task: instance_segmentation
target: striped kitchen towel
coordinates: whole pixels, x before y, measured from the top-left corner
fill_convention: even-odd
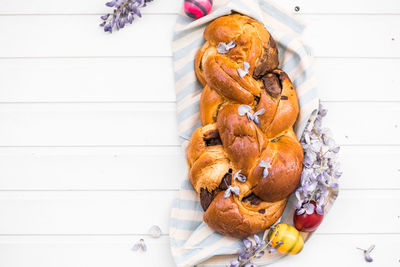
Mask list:
[[[229,14],[233,11],[241,13],[263,22],[278,44],[280,62],[280,66],[290,77],[296,89],[299,98],[300,112],[298,119],[295,125],[295,133],[300,137],[311,115],[317,111],[319,102],[316,81],[312,69],[312,58],[310,50],[301,40],[301,34],[304,29],[305,25],[284,11],[268,0],[214,0],[213,11],[208,15],[198,20],[194,21],[182,12],[178,16],[174,30],[172,49],[173,49],[173,64],[175,76],[178,126],[179,137],[185,150],[192,133],[200,126],[199,105],[200,98],[203,88],[196,78],[194,70],[194,61],[196,52],[204,43],[203,32],[206,25],[215,18]],[[186,177],[174,202],[172,207],[169,230],[172,254],[177,266],[226,266],[241,245],[241,240],[220,235],[209,228],[203,221],[203,211],[200,205],[199,198]],[[292,217],[294,204],[292,196],[281,219],[283,222]],[[266,254],[256,262],[266,264],[280,257],[277,253]]]

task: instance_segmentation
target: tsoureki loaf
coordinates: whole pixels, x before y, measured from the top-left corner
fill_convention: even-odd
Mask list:
[[[217,18],[207,26],[204,32],[205,43],[196,55],[195,70],[198,78],[204,87],[200,102],[200,114],[202,126],[193,133],[187,151],[187,159],[189,167],[189,177],[193,187],[199,195],[204,214],[204,221],[213,229],[222,234],[235,237],[244,237],[263,231],[274,223],[281,215],[287,203],[287,199],[298,185],[302,169],[303,151],[292,127],[296,120],[299,110],[296,92],[287,74],[278,68],[278,50],[275,42],[263,24],[249,17],[237,14]]]

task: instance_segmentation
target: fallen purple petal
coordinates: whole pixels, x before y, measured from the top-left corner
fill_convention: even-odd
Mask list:
[[[247,248],[248,249],[252,247],[252,242],[250,240],[246,239],[245,240],[244,238],[243,243],[246,249]]]
[[[115,4],[115,2],[111,1],[112,2],[107,2],[105,5],[109,7],[113,7]]]

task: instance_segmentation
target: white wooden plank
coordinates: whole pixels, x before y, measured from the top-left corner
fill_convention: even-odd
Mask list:
[[[0,148],[0,189],[5,190],[147,190],[160,190],[178,189],[182,181],[186,178],[187,168],[185,156],[181,147],[128,147],[98,148],[68,148],[64,147],[42,148]]]
[[[105,101],[109,102],[118,101],[175,101],[172,65],[171,58],[137,57],[133,58],[78,58],[72,59],[68,58],[44,59],[0,59],[0,72],[3,78],[0,82],[0,98],[2,102],[88,102]]]
[[[316,14],[325,13],[331,14],[334,13],[344,14],[342,13],[357,14],[396,14],[400,13],[400,8],[396,0],[383,0],[378,3],[372,0],[354,0],[350,2],[345,0],[340,0],[327,4],[323,1],[313,0],[275,0],[276,4],[287,10],[297,14],[310,13]],[[81,1],[75,0],[71,0],[67,2],[63,1],[40,0],[22,1],[3,0],[0,4],[0,14],[77,14],[104,13],[109,12],[102,1],[94,0]],[[165,0],[161,1],[155,1],[149,4],[148,7],[142,9],[142,13],[175,13],[179,12],[182,6],[182,0]],[[295,5],[300,7],[299,13],[294,11]]]
[[[0,52],[0,57],[83,57],[106,56],[167,56],[171,55],[171,50],[172,30],[176,17],[175,15],[147,15],[133,24],[127,29],[112,34],[106,33],[98,26],[100,18],[96,15],[54,15],[46,16],[35,15],[31,16],[0,16],[0,23],[9,26],[0,28],[0,34],[4,49],[9,51]],[[118,65],[108,67],[120,69]]]
[[[400,258],[398,254],[400,246],[400,240],[399,235],[314,235],[305,245],[303,251],[298,255],[286,257],[273,265],[278,267],[291,266],[307,267],[308,266],[320,266],[322,262],[324,267],[351,266],[369,266],[369,263],[365,262],[362,251],[355,248],[358,247],[365,249],[369,248],[373,243],[377,246],[371,254],[374,260],[372,265],[379,266],[398,267]]]
[[[151,225],[158,224],[165,233],[168,233],[169,214],[173,199],[177,191],[101,192],[4,192],[0,193],[0,213],[2,217],[0,224],[0,234],[5,235],[20,234],[59,234],[84,234],[88,235],[109,234],[117,235],[126,234],[145,234]],[[320,233],[400,233],[399,223],[400,205],[400,195],[398,190],[342,190],[337,201],[318,231]]]
[[[376,15],[367,16],[361,15],[347,16],[338,15],[334,16],[312,15],[305,15],[301,17],[308,25],[304,33],[304,39],[313,48],[315,56],[334,57],[400,57],[399,40],[400,42],[400,21],[399,16],[393,15],[380,16]]]
[[[81,105],[4,105],[0,106],[0,122],[7,122],[0,127],[0,145],[166,145],[175,147],[51,148],[0,148],[0,188],[15,190],[114,190],[171,189],[179,185],[175,177],[182,175],[185,164],[177,146],[174,104],[165,104]],[[173,90],[162,91],[161,85],[172,89],[172,75],[166,72],[170,58],[160,59],[125,58],[126,56],[169,56],[171,33],[165,30],[172,28],[174,18],[158,19],[147,15],[135,25],[109,38],[96,28],[98,16],[60,16],[0,18],[2,24],[16,32],[0,29],[4,47],[0,57],[98,57],[119,56],[124,58],[113,59],[43,59],[9,65],[10,60],[0,61],[0,69],[2,74],[0,101],[34,102],[173,101]],[[0,213],[7,219],[0,223],[0,234],[130,234],[145,233],[150,225],[159,224],[167,233],[169,208],[174,192],[0,192]],[[342,190],[338,201],[319,231],[328,235],[316,234],[299,257],[287,258],[277,265],[318,266],[323,262],[327,267],[341,264],[362,265],[362,254],[354,246],[366,247],[372,243],[378,244],[373,257],[379,266],[398,266],[400,245],[398,231],[399,197],[398,191],[356,191]],[[148,238],[149,253],[137,254],[129,250],[140,236],[111,236],[0,236],[0,266],[10,267],[17,266],[173,266],[167,237],[155,240]],[[398,43],[399,25],[397,16],[358,16],[351,18],[344,16],[304,16],[310,27],[308,38],[319,57],[399,57]],[[328,70],[320,73],[323,99],[331,101],[398,101],[396,72],[398,63],[389,59],[359,59],[351,61],[324,58],[321,69]],[[328,120],[340,142],[347,144],[399,144],[399,103],[326,103],[331,112]],[[342,150],[344,166],[343,188],[399,188],[398,147],[368,147],[346,146]],[[377,2],[357,0],[351,3],[338,0],[334,7],[313,0],[294,3],[285,0],[288,4],[301,6],[300,13],[399,13],[399,5],[392,0]],[[77,13],[102,13],[106,10],[103,3],[44,2],[16,3],[6,0],[0,2],[0,13],[74,13],[75,8],[100,7],[98,11],[81,11]],[[175,6],[169,1],[158,1],[142,11],[149,14],[174,13]],[[361,235],[333,235],[333,233],[370,232],[387,234]],[[156,167],[169,174],[151,173],[153,160],[159,162]],[[115,77],[133,77],[132,88],[124,86],[124,80]],[[157,79],[141,70],[141,63],[157,75]],[[385,88],[385,94],[374,97],[374,88]],[[137,93],[137,85],[144,85],[148,91]],[[353,67],[359,80],[349,78]],[[125,47],[117,52],[109,47]],[[354,32],[362,35],[353,40]],[[151,59],[156,66],[149,67]],[[169,26],[159,30],[159,25]],[[341,257],[332,257],[332,252]],[[164,136],[159,137],[160,128]]]
[[[113,236],[109,237],[85,236],[1,236],[0,240],[0,266],[11,267],[40,266],[45,267],[95,266],[102,267],[116,266],[123,267],[139,266],[170,267],[175,266],[170,255],[169,242],[168,238],[152,239],[145,236]],[[373,266],[398,266],[400,243],[399,235],[327,235],[315,234],[306,244],[302,252],[295,256],[288,256],[276,262],[273,266],[284,266],[293,265],[301,267],[320,267],[322,261],[325,267],[335,267],[339,265],[354,266],[362,266],[367,265],[364,261],[362,254],[356,247],[368,248],[371,244],[376,244],[376,248],[371,254],[374,259]],[[130,250],[134,243],[140,238],[144,238],[149,250],[145,253],[136,253]],[[222,267],[229,263],[224,261]]]
[[[163,232],[168,233],[168,220],[172,201],[176,194],[176,191],[148,192],[141,192],[6,192],[0,193],[1,211],[3,220],[0,224],[0,234],[140,234],[146,234],[150,227],[155,224],[160,226]]]
[[[128,145],[178,145],[175,104],[169,103],[89,104],[81,103],[77,104],[4,104],[0,106],[0,146],[94,146],[99,145],[103,146]],[[396,103],[380,103],[364,102],[356,103],[348,102],[342,103],[338,102],[324,103],[329,111],[325,125],[331,128],[338,143],[349,145],[389,145],[400,144],[400,105]]]
[[[2,0],[0,3],[0,14],[77,14],[104,14],[112,12],[113,9],[105,6],[106,1],[92,0],[81,1],[75,0],[68,1],[68,2],[60,0],[53,1],[49,0],[31,0],[33,1],[26,0],[19,2],[19,4],[11,0]],[[183,0],[159,0],[147,4],[147,6],[141,9],[142,14],[153,14],[176,13],[181,9]]]
[[[0,81],[0,96],[1,102],[98,102],[131,101],[135,102],[144,101],[170,102],[175,100],[172,66],[171,58],[136,57],[132,58],[63,58],[0,59],[0,71],[3,75]],[[400,69],[400,59],[330,58],[317,58],[315,68],[320,82],[319,93],[322,100],[329,101],[400,101],[400,96],[397,89],[400,85],[400,78],[397,74],[397,70]],[[109,66],[119,66],[113,69]]]
[[[0,57],[69,57],[124,56],[171,56],[171,48],[172,28],[175,21],[176,15],[147,15],[129,28],[112,35],[104,33],[101,29],[96,29],[99,16],[91,15],[84,15],[74,16],[68,15],[34,16],[0,16],[0,24],[9,26],[0,28],[0,35],[4,41],[3,48],[0,52]],[[316,56],[331,57],[400,57],[399,43],[400,37],[400,21],[396,15],[387,16],[375,15],[363,15],[355,16],[337,15],[333,16],[319,15],[303,15],[303,20],[309,25],[305,34],[305,40],[313,46]],[[70,40],[77,40],[75,43]]]
[[[154,267],[165,266],[175,266],[169,248],[169,241],[168,237],[164,236],[158,239],[149,238],[148,236],[103,236],[99,237],[95,236],[55,236],[42,236],[26,237],[4,236],[0,238],[0,265],[4,267],[12,267],[35,266],[48,267],[95,266],[102,267],[117,266],[121,267],[144,266]],[[132,246],[143,237],[148,248],[147,252],[135,252],[131,250]]]
[[[400,143],[399,137],[400,135],[400,107],[399,103],[371,103],[373,102],[357,103],[347,102],[345,103],[333,102],[324,104],[329,111],[327,117],[324,122],[324,125],[333,131],[335,139],[340,144],[354,145],[371,144],[391,145]]]
[[[8,104],[1,106],[0,111],[0,145],[6,146],[37,145],[44,146],[61,145],[83,145],[87,146],[104,145],[179,145],[178,139],[175,110],[175,104],[148,104],[144,103],[126,104],[95,104],[87,105],[83,103],[79,104]]]
[[[76,147],[28,148],[23,147],[19,148],[0,148],[0,189],[5,190],[149,190],[164,190],[179,189],[182,179],[186,178],[187,170],[184,152],[178,147],[142,147],[82,148]],[[371,146],[342,146],[340,154],[340,162],[344,173],[340,183],[342,189],[400,189],[400,150],[398,146],[393,147],[383,146],[379,147]],[[157,171],[153,171],[154,167],[157,167]],[[384,177],[384,179],[377,179],[377,177]]]
[[[317,77],[319,81],[319,94],[321,99],[325,101],[400,101],[400,95],[397,88],[400,88],[400,78],[396,70],[400,69],[400,59],[366,58],[317,58],[315,62],[315,69]]]
[[[343,176],[340,180],[340,184],[341,188],[348,189],[400,189],[400,146],[384,146],[380,147],[362,146],[342,146],[340,152],[340,161],[343,172]]]
[[[276,2],[283,7],[294,12],[298,14],[307,14],[311,13],[316,14],[324,13],[329,14],[400,14],[400,7],[397,0],[384,0],[379,2],[372,0],[351,0],[353,1],[340,0],[333,2],[327,2],[315,0],[277,0]],[[297,5],[300,9],[297,13],[294,9]]]
[[[400,212],[400,195],[398,190],[364,190],[360,191],[352,190],[343,190],[339,193],[339,197],[330,211],[325,217],[323,222],[317,231],[319,233],[381,233],[381,231],[387,233],[398,233],[400,220],[399,216]]]

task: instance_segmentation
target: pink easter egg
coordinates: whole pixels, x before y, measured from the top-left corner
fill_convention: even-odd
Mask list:
[[[185,0],[184,3],[184,10],[186,14],[190,17],[194,19],[198,19],[210,13],[213,4],[212,0]]]

